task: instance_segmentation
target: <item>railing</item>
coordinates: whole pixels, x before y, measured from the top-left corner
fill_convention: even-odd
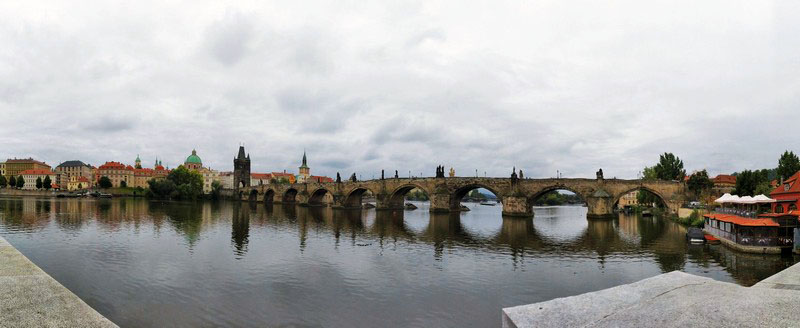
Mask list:
[[[715,213],[726,214],[736,215],[741,217],[752,218],[756,218],[759,212],[755,211],[750,211],[732,208],[718,208],[714,210]]]

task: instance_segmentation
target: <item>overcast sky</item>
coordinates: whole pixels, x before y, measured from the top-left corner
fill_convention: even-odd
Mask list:
[[[683,159],[688,171],[706,168],[712,174],[775,166],[783,150],[800,151],[800,18],[800,4],[763,1],[507,1],[397,2],[381,1],[281,2],[129,1],[2,1],[0,10],[0,158],[31,156],[54,165],[75,158],[96,165],[112,160],[132,164],[138,153],[149,167],[157,156],[172,168],[183,162],[194,147],[207,167],[232,171],[232,160],[242,142],[251,156],[253,172],[296,171],[305,148],[313,174],[347,176],[354,171],[369,179],[381,171],[433,175],[437,164],[455,168],[458,175],[507,176],[515,165],[531,177],[553,177],[558,169],[567,177],[591,177],[601,167],[607,177],[635,178],[643,166],[655,164],[660,153],[671,151]]]

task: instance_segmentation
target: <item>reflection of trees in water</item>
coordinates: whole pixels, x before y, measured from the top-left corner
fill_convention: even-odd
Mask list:
[[[199,238],[202,230],[202,219],[203,209],[200,204],[192,203],[172,203],[167,202],[163,203],[153,203],[150,210],[156,215],[164,215],[173,226],[176,232],[183,235],[190,247],[193,247]]]

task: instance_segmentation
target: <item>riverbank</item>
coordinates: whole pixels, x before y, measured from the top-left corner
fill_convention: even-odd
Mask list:
[[[23,197],[56,197],[60,194],[66,195],[72,192],[66,191],[44,190],[26,190],[18,189],[2,188],[0,191],[0,196]],[[144,197],[146,193],[142,190],[138,190],[134,188],[112,188],[108,189],[98,189],[97,191],[110,194],[115,197]]]
[[[744,287],[676,271],[663,274],[633,283],[570,297],[559,298],[539,303],[502,309],[502,327],[507,328],[538,327],[568,327],[581,326],[604,327],[684,327],[701,325],[705,327],[795,327],[800,320],[800,312],[794,311],[800,302],[800,262],[750,287]]]
[[[28,259],[2,237],[0,237],[0,310],[0,327],[117,327],[116,325],[94,310],[82,300],[42,270]]]

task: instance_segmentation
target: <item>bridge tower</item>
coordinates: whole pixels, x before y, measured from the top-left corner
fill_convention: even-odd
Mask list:
[[[245,151],[244,146],[240,146],[237,157],[234,158],[234,172],[233,177],[234,189],[237,193],[240,188],[245,188],[250,186],[250,173],[251,163],[250,159],[249,154],[245,155]]]

